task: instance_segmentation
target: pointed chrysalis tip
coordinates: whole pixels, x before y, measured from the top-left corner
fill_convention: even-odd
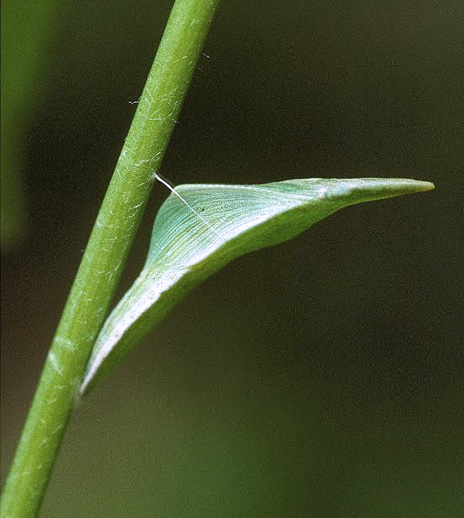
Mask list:
[[[348,190],[351,200],[351,204],[378,200],[433,190],[435,188],[434,183],[404,178],[374,178],[363,178],[345,181],[349,184]]]
[[[435,185],[432,183],[427,181],[408,179],[402,179],[404,180],[399,179],[399,182],[402,182],[402,185],[398,185],[400,191],[404,191],[399,194],[406,194],[420,192],[426,192],[434,189]]]
[[[399,177],[398,182],[402,184],[402,187],[405,191],[413,193],[414,192],[423,192],[432,190],[436,187],[433,183],[426,181],[410,179],[400,179]]]
[[[432,183],[427,181],[408,179],[398,179],[398,185],[391,185],[392,192],[398,188],[398,194],[406,194],[430,191],[434,189],[435,185]]]
[[[421,191],[429,191],[435,189],[435,184],[431,182],[423,181],[419,181],[417,182],[421,184]]]

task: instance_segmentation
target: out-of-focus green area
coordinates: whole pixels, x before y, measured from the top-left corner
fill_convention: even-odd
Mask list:
[[[461,517],[464,512],[464,440],[462,231],[464,70],[464,17],[461,2],[272,2],[222,2],[161,172],[176,183],[207,182],[224,183],[269,182],[293,177],[398,176],[430,180],[438,187],[433,193],[347,209],[291,242],[239,260],[191,294],[117,372],[76,409],[44,504],[43,517],[283,517]],[[30,87],[23,103],[30,111],[7,128],[21,136],[20,160],[28,214],[28,236],[2,259],[2,475],[6,473],[58,318],[135,108],[171,6],[171,2],[96,2],[69,3],[56,23],[41,65],[49,75],[38,97]],[[120,294],[128,287],[143,262],[155,209],[168,193],[158,185],[133,252]],[[15,34],[15,41],[26,42],[36,27],[32,22]],[[8,84],[2,69],[2,118]],[[21,67],[14,77],[33,73]]]
[[[53,39],[58,36],[66,1],[50,0],[42,2],[38,1],[26,1],[5,0],[2,4],[1,29],[1,41],[2,49],[1,58],[1,185],[1,242],[3,251],[13,247],[22,238],[25,231],[26,221],[25,197],[23,179],[24,155],[26,154],[25,143],[31,121],[34,117],[37,98],[43,93],[43,84],[47,73],[53,66],[53,54],[50,46]]]

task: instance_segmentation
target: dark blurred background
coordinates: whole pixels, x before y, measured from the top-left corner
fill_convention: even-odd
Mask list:
[[[198,288],[74,413],[44,504],[43,517],[303,517],[456,518],[464,515],[464,396],[463,379],[464,9],[462,1],[250,1],[222,1],[161,171],[175,183],[259,183],[299,177],[411,177],[435,182],[436,191],[346,209],[289,243],[242,258]],[[42,21],[38,13],[22,25],[9,16],[4,54],[7,64],[32,45],[31,86],[18,110],[9,110],[8,128],[20,128],[12,139],[22,158],[1,172],[14,179],[9,205],[18,211],[2,256],[2,475],[7,471],[59,316],[134,112],[164,27],[172,1],[111,2],[100,1],[52,2]],[[145,258],[154,213],[168,192],[157,184],[123,279],[119,295],[130,285]],[[13,100],[20,86],[10,81],[8,92]],[[46,22],[46,30],[39,38],[33,31]]]

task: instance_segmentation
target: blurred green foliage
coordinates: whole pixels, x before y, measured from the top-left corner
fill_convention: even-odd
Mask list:
[[[2,87],[1,106],[1,238],[2,248],[11,248],[21,237],[26,223],[25,206],[25,191],[23,183],[23,168],[25,164],[26,138],[29,126],[32,121],[37,98],[43,90],[43,84],[46,73],[52,66],[52,56],[49,51],[52,39],[57,35],[57,28],[60,24],[60,18],[63,14],[62,7],[67,2],[62,0],[30,1],[5,0],[2,4],[1,31],[2,58],[1,63],[1,83]]]

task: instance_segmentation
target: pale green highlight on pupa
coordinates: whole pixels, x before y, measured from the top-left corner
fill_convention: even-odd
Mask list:
[[[182,185],[175,189],[190,206],[172,193],[161,207],[156,217],[148,257],[140,275],[107,319],[96,341],[80,391],[81,395],[87,392],[96,382],[110,371],[145,335],[149,333],[190,290],[234,259],[247,253],[283,242],[296,236],[320,220],[349,205],[433,189],[433,184],[416,180],[363,178],[359,179],[301,179],[258,185]]]

